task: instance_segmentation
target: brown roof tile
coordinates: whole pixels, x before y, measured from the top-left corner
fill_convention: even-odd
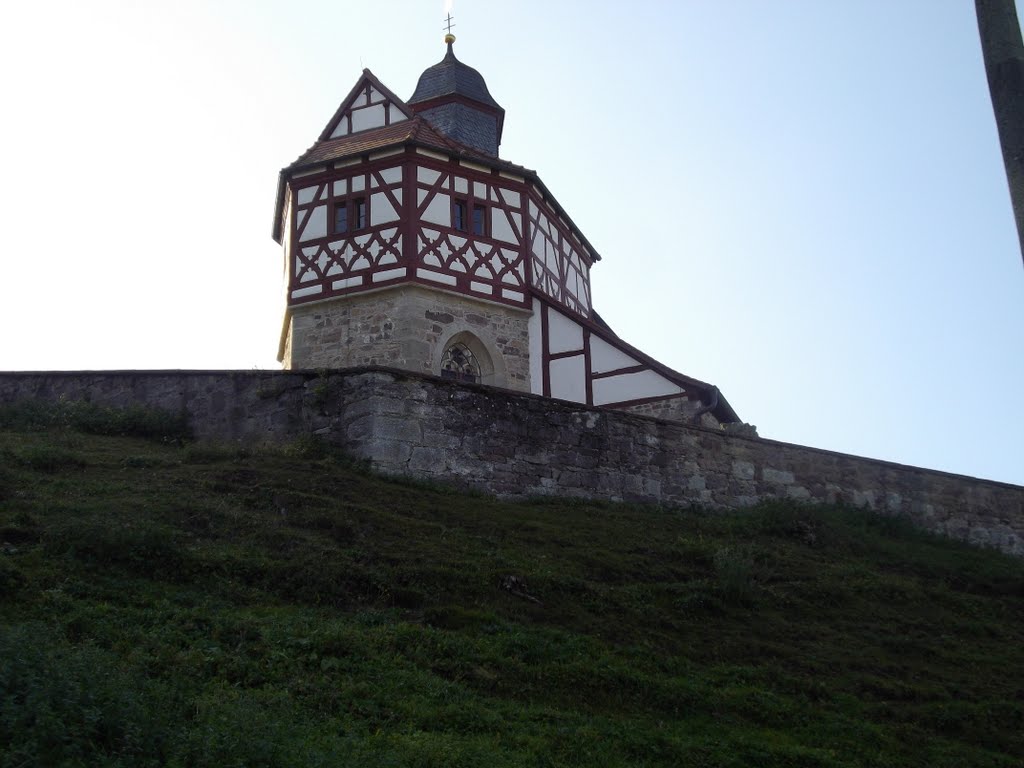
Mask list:
[[[317,141],[295,161],[283,170],[284,174],[321,163],[331,162],[391,147],[410,143],[435,149],[495,167],[533,176],[533,171],[521,166],[483,154],[441,135],[422,117],[416,116],[409,120],[333,139]]]
[[[366,130],[356,134],[316,142],[295,161],[286,168],[285,172],[324,162],[338,160],[391,146],[408,142],[415,131],[414,120],[407,120],[388,126]]]

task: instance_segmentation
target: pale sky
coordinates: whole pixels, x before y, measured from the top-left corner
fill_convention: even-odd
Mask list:
[[[501,157],[536,170],[604,259],[593,270],[594,306],[623,339],[686,374],[718,385],[740,415],[765,437],[1024,485],[1024,277],[970,0],[688,0],[628,3],[455,0],[456,55],[481,72],[506,115]],[[366,66],[402,98],[410,97],[420,73],[443,57],[442,0],[296,2],[63,0],[7,4],[0,33],[2,187],[0,209],[7,241],[0,274],[1,370],[144,368],[274,369],[283,308],[282,255],[270,236],[277,173],[312,143]]]

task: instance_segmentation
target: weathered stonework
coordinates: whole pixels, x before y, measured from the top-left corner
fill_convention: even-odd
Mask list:
[[[669,420],[689,424],[694,424],[694,417],[702,408],[703,404],[698,401],[680,397],[628,406],[617,410],[643,416]],[[702,413],[699,417],[698,425],[714,429],[720,425],[711,413]]]
[[[490,370],[485,372],[483,383],[526,392],[530,391],[528,311],[474,300],[453,294],[411,286],[402,286],[367,295],[358,294],[324,302],[291,307],[286,322],[283,362],[286,369],[344,368],[360,366],[386,366],[428,374],[438,374],[444,345],[457,334],[470,334],[481,342],[488,354]]]
[[[922,528],[1024,557],[1024,487],[901,465],[584,406],[489,387],[461,385],[431,377],[380,368],[330,372],[160,372],[0,373],[0,403],[24,399],[85,399],[109,405],[143,404],[186,414],[198,437],[219,440],[279,441],[313,433],[370,462],[382,472],[432,479],[511,498],[543,494],[737,509],[765,499],[785,498],[808,502],[847,503],[906,518]]]

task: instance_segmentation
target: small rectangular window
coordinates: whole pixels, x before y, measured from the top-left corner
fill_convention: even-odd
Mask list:
[[[456,200],[454,204],[453,217],[454,228],[461,231],[465,231],[467,227],[467,203],[463,200]]]
[[[362,229],[367,226],[367,201],[365,197],[359,198],[349,198],[335,204],[333,211],[333,234],[343,234]]]
[[[366,227],[366,202],[365,198],[360,198],[353,201],[354,211],[353,224],[353,228],[357,230],[362,229]]]
[[[487,209],[485,206],[475,205],[472,212],[473,216],[473,234],[483,236],[487,235],[486,227],[487,221]]]

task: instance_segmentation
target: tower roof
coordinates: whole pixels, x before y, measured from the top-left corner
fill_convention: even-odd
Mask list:
[[[453,52],[453,42],[448,42],[447,52],[442,61],[426,69],[421,75],[414,93],[407,103],[411,105],[444,97],[459,96],[488,106],[498,110],[503,110],[490,94],[483,77],[478,71],[458,60]]]
[[[420,77],[415,92],[407,103],[411,110],[422,115],[444,135],[485,154],[497,157],[503,129],[504,110],[491,96],[484,80],[478,71],[458,60],[453,51],[454,36],[448,35],[446,39],[448,49],[442,61],[426,69]]]

